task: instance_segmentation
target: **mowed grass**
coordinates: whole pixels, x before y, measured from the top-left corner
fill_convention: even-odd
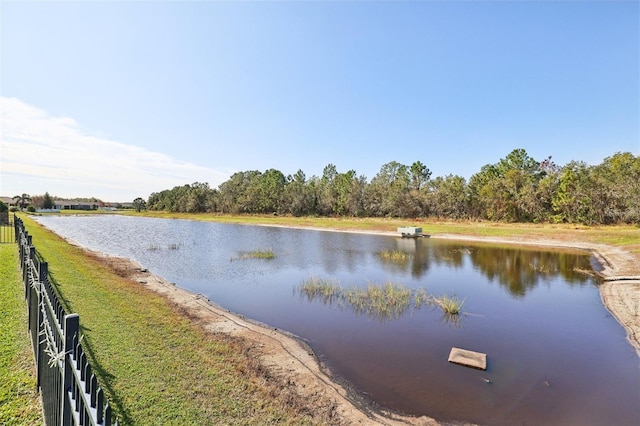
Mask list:
[[[27,310],[19,265],[19,257],[16,244],[0,244],[0,425],[30,425],[43,424],[40,401],[36,386],[36,382],[34,358],[28,328]]]
[[[319,418],[288,392],[282,392],[282,384],[259,367],[248,343],[220,334],[208,334],[168,301],[141,285],[121,277],[99,260],[70,245],[26,216],[24,221],[37,249],[48,263],[53,280],[67,309],[79,314],[84,346],[121,424],[224,425],[241,424],[304,424],[327,423],[326,419]]]

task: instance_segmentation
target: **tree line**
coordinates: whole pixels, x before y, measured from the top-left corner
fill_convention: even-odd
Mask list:
[[[575,160],[559,167],[549,157],[540,162],[530,157],[524,149],[516,149],[494,164],[487,164],[467,180],[457,174],[432,178],[430,170],[420,160],[408,165],[393,161],[382,165],[379,172],[370,180],[352,170],[340,173],[332,163],[324,168],[322,176],[307,178],[302,170],[287,176],[273,168],[263,172],[252,170],[235,173],[217,188],[210,188],[209,184],[197,182],[150,194],[146,209],[176,212],[191,212],[269,214],[308,216],[390,217],[405,218],[429,217],[451,219],[477,219],[514,222],[560,222],[589,224],[640,223],[640,157],[627,152],[614,154],[596,166]]]

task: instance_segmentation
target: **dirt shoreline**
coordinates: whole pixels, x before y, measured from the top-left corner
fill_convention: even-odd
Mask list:
[[[121,274],[155,291],[185,311],[209,332],[220,332],[244,339],[258,348],[260,362],[272,374],[296,385],[296,390],[301,396],[310,398],[320,395],[332,402],[341,424],[364,425],[437,425],[437,421],[426,416],[411,417],[376,409],[331,377],[331,372],[324,369],[308,346],[301,340],[290,334],[244,318],[216,305],[203,296],[181,288],[152,273],[132,260],[96,253]],[[599,290],[603,304],[626,330],[627,338],[640,357],[640,261],[640,257],[621,248],[602,244],[593,244],[577,241],[569,242],[543,239],[492,238],[442,234],[430,238],[549,247],[576,248],[591,251],[598,259],[604,269],[598,273],[605,279]],[[361,233],[398,236],[391,232],[359,231],[307,228],[324,231]]]

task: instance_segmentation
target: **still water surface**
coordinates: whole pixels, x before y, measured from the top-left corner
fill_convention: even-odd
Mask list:
[[[578,251],[551,251],[424,239],[405,239],[387,236],[118,216],[42,216],[37,220],[61,235],[92,249],[136,260],[151,271],[230,310],[297,335],[306,340],[323,362],[357,391],[380,406],[415,415],[427,415],[446,422],[472,422],[480,424],[640,425],[640,360],[625,338],[624,330],[602,305],[595,278],[577,271],[597,268],[589,253]],[[454,295],[465,300],[464,314],[455,322],[433,307],[409,308],[393,315],[356,312],[347,305],[308,297],[299,291],[300,284],[311,277],[332,280],[344,287],[376,285],[393,282],[412,289],[424,289],[434,295]],[[487,353],[488,371],[478,371],[446,362],[452,346]],[[409,254],[408,261],[395,262],[383,261],[378,252],[385,249],[400,250]],[[277,255],[276,259],[242,259],[243,253],[271,248]]]

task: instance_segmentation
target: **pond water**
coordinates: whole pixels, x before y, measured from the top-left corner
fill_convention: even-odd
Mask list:
[[[375,404],[411,415],[427,415],[445,422],[471,422],[481,424],[637,425],[640,418],[640,359],[625,338],[624,330],[601,304],[596,277],[584,273],[598,267],[588,252],[573,250],[542,251],[538,249],[427,239],[405,239],[389,236],[117,216],[43,216],[36,219],[59,234],[89,248],[132,259],[179,286],[204,295],[218,305],[271,326],[288,331],[304,339],[333,373]],[[300,289],[301,284],[311,278],[329,281],[348,289],[396,283],[416,293],[422,289],[435,296],[448,295],[464,300],[462,316],[445,316],[438,307],[412,304],[391,312],[359,309],[339,298],[312,297]],[[488,354],[487,372],[447,363],[452,346]],[[243,258],[247,252],[270,249],[277,255],[274,259]],[[403,260],[384,260],[379,253],[385,249],[407,253]]]

